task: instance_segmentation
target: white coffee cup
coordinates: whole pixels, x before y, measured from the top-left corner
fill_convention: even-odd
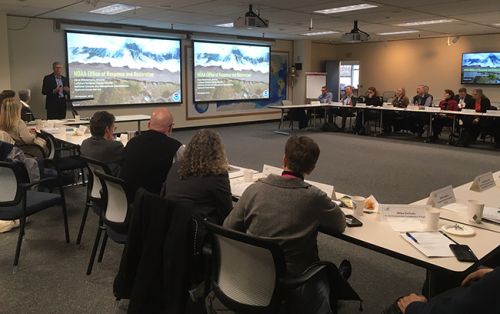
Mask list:
[[[356,216],[362,216],[363,214],[365,199],[364,197],[360,196],[352,196],[351,198],[353,205],[353,215]]]
[[[252,182],[253,180],[253,171],[250,169],[246,169],[243,171],[244,177],[244,181],[247,182]]]
[[[475,200],[469,200],[468,202],[467,217],[471,222],[480,223],[481,223],[483,215],[484,205]]]
[[[80,122],[80,115],[75,115],[75,116],[74,119],[75,117],[75,122]]]
[[[431,209],[426,210],[426,211],[424,223],[425,223],[425,227],[427,231],[437,231],[438,229],[440,215],[440,211],[439,210]]]
[[[123,142],[127,142],[129,138],[128,139],[128,134],[123,133],[121,134],[120,135],[120,140]]]
[[[135,131],[127,131],[128,138],[129,140],[133,138],[134,136],[135,138]]]

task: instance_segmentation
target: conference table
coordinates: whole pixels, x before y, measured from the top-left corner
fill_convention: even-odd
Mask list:
[[[119,115],[115,116],[115,123],[132,122],[137,122],[137,130],[140,131],[141,129],[141,121],[150,121],[150,115],[140,114],[137,115]],[[60,123],[67,126],[90,125],[90,118],[82,118],[79,120],[74,119],[54,120],[48,120],[55,124]],[[37,121],[33,121],[27,124],[31,126],[37,125]],[[48,121],[41,120],[41,124],[46,124]]]
[[[490,110],[485,113],[479,112],[475,112],[475,110],[462,109],[462,111],[457,111],[443,110],[439,107],[420,107],[411,105],[406,108],[393,107],[391,103],[384,103],[383,106],[368,106],[362,103],[359,103],[354,106],[345,105],[340,102],[330,102],[332,103],[307,104],[272,106],[267,107],[270,109],[277,109],[281,110],[281,121],[279,129],[280,129],[284,121],[284,115],[287,110],[294,109],[311,109],[315,110],[322,107],[325,111],[326,114],[326,108],[342,108],[359,111],[361,112],[362,123],[364,126],[364,110],[372,110],[379,111],[379,122],[381,127],[383,124],[383,112],[403,112],[412,113],[427,114],[429,118],[429,127],[427,133],[427,137],[430,137],[432,129],[432,119],[435,115],[442,114],[457,116],[485,117],[496,118],[500,118],[500,110]],[[453,119],[452,134],[455,132],[456,126],[455,119]],[[382,132],[382,126],[380,129],[380,135]],[[287,134],[284,132],[277,132],[280,133]]]
[[[328,235],[348,242],[421,267],[427,269],[427,277],[428,291],[432,294],[434,290],[433,272],[442,270],[458,273],[471,271],[493,255],[500,254],[500,233],[473,225],[475,236],[467,237],[448,235],[451,239],[462,244],[469,245],[479,259],[477,263],[461,262],[454,257],[427,257],[404,239],[398,231],[394,231],[382,213],[376,211],[365,210],[365,213],[357,218],[363,223],[363,227],[349,227],[341,234],[332,234],[325,230],[319,230]],[[268,173],[260,172],[253,170],[253,179],[249,182],[243,178],[243,169],[241,176],[229,176],[233,195],[237,198],[241,196],[247,187],[260,178],[265,177]],[[327,193],[334,190],[333,186],[310,181],[309,182]],[[439,227],[450,224],[450,219],[441,216],[439,223]],[[354,214],[352,209],[340,207],[345,214]],[[334,192],[334,199],[339,199],[346,194]],[[275,168],[270,173],[276,173]],[[500,171],[494,175],[499,176]],[[420,205],[421,201],[414,203]]]

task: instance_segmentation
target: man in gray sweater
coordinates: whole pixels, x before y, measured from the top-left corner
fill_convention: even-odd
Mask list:
[[[223,226],[256,236],[269,239],[278,243],[284,251],[288,272],[292,274],[299,274],[319,260],[317,242],[318,229],[327,230],[332,233],[342,233],[346,227],[344,214],[336,204],[332,202],[328,195],[317,188],[304,181],[304,175],[310,174],[314,169],[320,153],[319,147],[311,138],[304,136],[293,136],[288,139],[285,149],[283,172],[281,176],[272,174],[247,188],[224,222]],[[329,285],[327,277],[323,275],[317,278],[309,287],[303,287],[298,289],[293,308],[295,313],[332,313],[329,301]]]

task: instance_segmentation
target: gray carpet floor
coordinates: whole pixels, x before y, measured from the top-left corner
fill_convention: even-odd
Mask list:
[[[85,188],[81,187],[66,189],[72,244],[65,244],[61,211],[57,207],[32,216],[27,227],[18,272],[12,275],[12,264],[17,236],[17,229],[0,235],[0,313],[118,313],[111,288],[119,263],[122,247],[109,240],[103,262],[95,266],[92,275],[86,277],[85,273],[98,222],[95,216],[90,213],[81,247],[74,244],[84,204]],[[433,190],[449,184],[459,185],[472,180],[479,173],[500,169],[500,155],[498,151],[484,147],[463,149],[444,145],[425,144],[407,136],[399,139],[367,137],[336,133],[300,132],[311,137],[318,142],[321,149],[320,159],[310,179],[335,185],[335,190],[350,194],[367,195],[373,194],[380,202],[408,203],[425,197]],[[398,296],[420,290],[425,276],[424,269],[321,234],[319,238],[320,255],[324,259],[339,263],[344,257],[352,261],[353,269],[351,283],[364,299],[364,313],[378,313]],[[287,136],[272,133],[277,123],[261,123],[216,128],[221,134],[231,163],[260,170],[264,163],[280,166]],[[181,130],[174,133],[174,137],[187,144],[195,130]],[[357,313],[358,304],[347,303],[342,305],[341,313]]]

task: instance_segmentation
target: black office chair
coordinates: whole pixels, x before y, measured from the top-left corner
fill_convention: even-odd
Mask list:
[[[98,259],[98,263],[102,261],[108,237],[117,243],[122,244],[127,243],[128,224],[130,212],[131,204],[127,196],[125,185],[124,181],[120,179],[101,172],[97,170],[93,173],[99,178],[102,189],[101,199],[102,203],[102,209],[100,215],[99,224],[96,237],[87,269],[87,275],[91,274],[95,258],[101,237],[102,231],[104,231],[104,235]]]
[[[0,220],[20,220],[20,226],[14,261],[14,266],[13,273],[17,271],[22,242],[25,232],[26,218],[31,215],[56,205],[61,205],[63,215],[66,243],[70,242],[64,193],[62,187],[59,185],[60,194],[41,192],[31,190],[31,188],[42,183],[47,183],[50,181],[57,181],[57,178],[48,178],[33,182],[29,182],[27,171],[22,163],[14,162],[0,162],[0,182],[2,182],[2,186],[0,190]]]
[[[53,135],[49,133],[42,130],[39,136],[46,141],[49,152],[45,158],[52,161],[55,166],[56,170],[62,175],[62,171],[77,171],[81,174],[82,182],[83,184],[85,182],[84,171],[86,167],[86,163],[79,157],[80,154],[79,147],[75,145],[63,146],[58,146],[57,141]],[[69,152],[72,155],[65,157],[61,156],[61,153],[65,151]],[[70,183],[65,177],[63,181],[66,185]]]
[[[92,208],[95,213],[99,216],[101,212],[102,203],[101,200],[101,191],[102,187],[100,181],[95,174],[95,171],[99,171],[106,174],[111,175],[111,172],[107,164],[87,157],[80,156],[81,159],[86,162],[88,168],[88,172],[87,193],[86,202],[77,238],[76,244],[80,244],[84,229],[87,218],[89,208]]]
[[[232,230],[205,221],[204,225],[212,237],[212,262],[213,266],[210,283],[217,298],[230,310],[243,313],[278,313],[283,310],[288,313],[286,300],[287,292],[300,286],[322,271],[331,271],[340,276],[335,265],[325,262],[321,262],[310,267],[299,276],[288,276],[283,252],[279,245],[270,241]],[[358,296],[347,283],[345,283],[352,291],[359,301]]]

